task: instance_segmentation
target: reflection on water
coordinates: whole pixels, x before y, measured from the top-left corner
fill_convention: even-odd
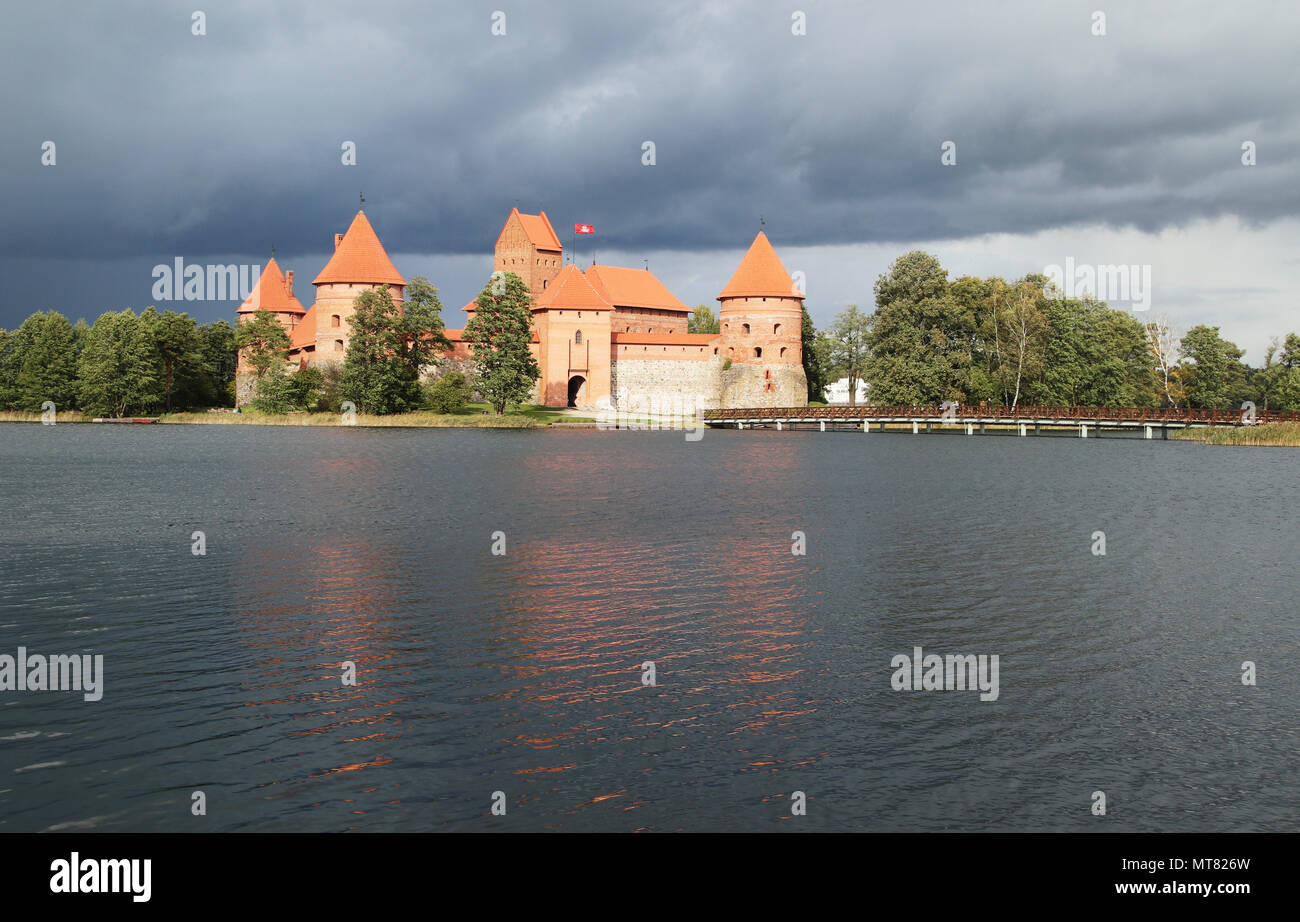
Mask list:
[[[1095,829],[1090,792],[1108,791],[1107,830],[1291,829],[1298,818],[1295,701],[1297,556],[1287,516],[1299,466],[1294,453],[1138,442],[712,431],[693,444],[677,433],[430,431],[6,425],[0,445],[0,495],[15,514],[0,538],[11,579],[0,585],[0,651],[103,652],[107,678],[101,703],[48,692],[0,694],[0,830]],[[956,693],[892,692],[891,657],[921,645],[929,652],[999,654],[1002,664],[999,701]],[[1240,663],[1260,662],[1260,687],[1240,686]],[[807,792],[808,816],[791,817],[791,792]],[[1090,554],[1090,534],[1107,531],[1108,556]],[[208,556],[190,554],[192,530],[206,532]],[[208,816],[190,815],[191,794],[204,791]],[[507,816],[489,812],[494,791],[506,793]],[[505,532],[506,555],[490,553],[496,531]],[[793,532],[804,533],[807,555],[792,554]],[[641,684],[649,661],[657,684]]]

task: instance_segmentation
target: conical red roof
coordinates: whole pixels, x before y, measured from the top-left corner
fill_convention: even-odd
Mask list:
[[[405,279],[397,272],[364,213],[359,211],[345,235],[338,244],[332,257],[313,283],[386,284],[406,285]]]
[[[291,293],[287,281],[273,257],[261,272],[258,282],[248,298],[240,306],[237,313],[251,313],[263,309],[274,312],[305,313],[303,306]]]
[[[793,297],[803,299],[803,294],[796,289],[791,278],[784,268],[765,234],[759,232],[730,281],[717,299],[753,297]]]

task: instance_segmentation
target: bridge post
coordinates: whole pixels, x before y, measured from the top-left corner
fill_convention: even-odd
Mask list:
[[[1153,438],[1152,426],[1148,424],[1144,426],[1144,437],[1149,440]]]
[[[782,421],[777,419],[776,424],[777,431],[782,431]]]
[[[1080,423],[1080,438],[1087,438],[1087,427],[1086,423]]]
[[[743,422],[738,421],[737,424],[737,429],[739,430],[743,430],[744,426]]]
[[[973,424],[968,421],[965,425],[965,434],[969,436],[973,434]]]
[[[863,432],[867,434],[870,430],[870,425],[869,421],[864,419],[863,424]]]
[[[819,431],[825,432],[825,419],[819,421]]]
[[[912,430],[913,434],[918,434],[919,430],[918,422],[914,419],[912,422]]]
[[[1019,423],[1019,436],[1023,437],[1027,435],[1026,423]]]

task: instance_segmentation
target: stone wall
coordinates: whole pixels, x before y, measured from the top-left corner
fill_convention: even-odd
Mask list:
[[[802,366],[776,365],[752,365],[735,364],[720,374],[720,407],[725,409],[759,407],[801,407],[807,405],[807,380]]]
[[[722,360],[714,357],[706,361],[673,359],[615,359],[611,363],[611,392],[614,408],[619,410],[652,412],[692,412],[696,409],[712,409],[720,406],[720,379]]]

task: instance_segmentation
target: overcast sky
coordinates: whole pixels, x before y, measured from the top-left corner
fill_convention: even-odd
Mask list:
[[[403,275],[425,275],[441,288],[449,327],[491,273],[491,246],[510,207],[548,211],[568,250],[574,221],[594,224],[596,235],[579,240],[578,260],[649,267],[686,303],[714,302],[763,219],[786,268],[806,274],[809,309],[820,327],[847,304],[872,305],[872,282],[897,255],[917,246],[937,254],[952,276],[1019,276],[1058,263],[1151,265],[1151,314],[1167,314],[1178,327],[1215,323],[1258,363],[1269,337],[1300,330],[1292,289],[1300,264],[1300,70],[1295,63],[1300,3],[1054,2],[614,2],[312,2],[44,3],[8,7],[1,36],[0,325],[12,327],[31,311],[50,308],[91,320],[104,310],[158,304],[208,320],[233,316],[236,301],[160,302],[151,295],[155,264],[264,263],[273,244],[302,301],[365,192],[367,214]],[[193,8],[206,13],[206,35],[193,35]],[[943,142],[956,143],[956,165],[940,163]],[[1243,142],[1254,142],[1257,165],[1242,165]],[[341,163],[345,141],[356,143],[356,166]],[[54,141],[55,165],[42,165],[44,142]],[[643,142],[655,143],[655,165],[643,165]],[[1105,35],[1094,35],[1096,9],[1106,13]],[[494,12],[504,12],[505,35],[493,35]],[[801,11],[807,34],[792,34]]]

